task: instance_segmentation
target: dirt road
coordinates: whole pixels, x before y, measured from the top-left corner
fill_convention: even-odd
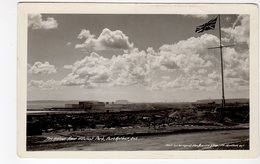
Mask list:
[[[64,148],[56,149],[54,150],[63,151],[74,151],[72,150],[81,151],[101,151],[122,150],[126,150],[130,151],[139,150],[196,150],[219,149],[248,149],[249,130],[245,130],[236,130],[220,131],[202,132],[194,133],[176,134],[155,136],[143,137],[134,138],[127,141],[123,140],[113,141],[99,141],[92,143],[86,142],[76,143],[73,145],[69,144],[67,148],[66,145]]]

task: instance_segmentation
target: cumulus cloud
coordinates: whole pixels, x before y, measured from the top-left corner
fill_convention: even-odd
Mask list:
[[[222,29],[222,30],[226,36],[224,39],[224,40],[229,41],[227,42],[234,41],[236,43],[240,44],[247,43],[249,46],[249,36],[250,26],[249,28],[250,23],[250,19],[249,15],[239,15],[236,20],[233,24],[233,27],[223,28]]]
[[[170,76],[162,76],[162,79],[167,80],[171,79]]]
[[[62,82],[58,81],[52,79],[50,80],[45,81],[41,80],[32,80],[28,83],[28,87],[31,88],[38,88],[42,90],[56,90],[61,89],[61,83]]]
[[[115,55],[111,60],[112,65],[111,63],[110,69],[112,73],[113,84],[116,85],[146,85],[148,76],[151,74],[151,63],[153,59],[152,56],[151,56],[144,51],[140,51],[136,50],[137,51],[134,51],[129,54],[123,54],[125,55],[115,57]]]
[[[147,86],[147,89],[151,90],[166,89],[170,88],[177,89],[181,89],[185,86],[184,81],[186,79],[182,77],[184,76],[179,76],[179,77],[173,80],[168,78],[166,79],[163,78],[163,80],[157,80],[153,81],[150,85]]]
[[[131,54],[125,54],[117,56],[113,56],[110,60],[101,56],[94,52],[87,56],[83,59],[76,62],[72,65],[64,67],[71,69],[73,71],[62,80],[62,84],[67,86],[74,85],[82,86],[91,88],[96,86],[108,84],[109,86],[113,85],[117,85],[121,86],[145,84],[146,76],[150,73],[149,62],[150,60],[145,51],[141,51],[136,50],[131,52]]]
[[[175,63],[182,72],[182,78],[177,77],[175,80],[167,81],[156,82],[150,86],[153,88],[166,88],[170,87],[175,88],[177,87],[187,89],[192,89],[209,90],[219,88],[221,83],[220,79],[221,75],[220,70],[220,59],[218,53],[214,54],[210,54],[207,48],[218,44],[219,42],[217,37],[207,34],[205,34],[200,37],[194,38],[193,37],[175,44],[162,46],[159,53],[160,58],[166,58],[165,62],[166,61],[170,63]],[[234,47],[232,48],[223,48],[225,81],[225,85],[230,88],[239,88],[240,85],[245,85],[249,83],[249,54],[248,50],[240,50]],[[167,67],[168,69],[172,69],[171,67]],[[177,79],[179,83],[175,83]],[[161,65],[165,65],[162,62]]]
[[[108,62],[109,60],[101,56],[94,52],[89,56],[87,56],[83,59],[76,62],[72,65],[68,66],[70,65],[64,66],[67,68],[72,70],[72,72],[65,77],[62,81],[62,84],[68,86],[80,85],[87,87],[92,87],[96,86],[97,83],[104,83],[109,82],[110,78],[109,73],[110,75],[110,72],[108,68],[110,63]]]
[[[207,48],[210,47],[214,46],[218,44],[218,39],[215,35],[205,34],[201,36],[196,38],[192,37],[186,40],[181,41],[177,43],[170,45],[164,45],[160,48],[160,52],[159,52],[161,60],[161,65],[167,68],[168,69],[174,69],[179,68],[183,70],[184,72],[188,73],[193,72],[205,67],[209,67],[213,66],[212,62],[215,62],[215,57],[210,56],[209,57]]]
[[[231,79],[234,78],[238,78],[244,81],[248,81],[249,83],[249,51],[238,52],[233,48],[226,48],[224,51],[225,57],[224,55],[225,69],[225,75],[226,77]]]
[[[194,74],[190,76],[186,74],[181,74],[183,75],[180,75],[174,79],[168,79],[158,80],[151,83],[151,84],[146,88],[151,90],[166,89],[191,90],[214,90],[218,85],[218,81],[213,80],[210,78],[206,76],[203,76],[199,74]]]
[[[184,16],[196,18],[203,19],[207,19],[208,17],[208,15],[206,14],[188,14],[184,15]]]
[[[230,22],[231,18],[228,16],[224,19],[228,22]]]
[[[122,55],[114,56],[110,59],[105,58],[93,52],[90,56],[87,56],[83,59],[76,62],[72,65],[65,65],[64,68],[70,69],[73,71],[62,80],[62,85],[76,85],[88,87],[95,87],[102,83],[102,85],[106,84],[123,86],[132,85],[141,85],[148,86],[153,80],[154,73],[161,71],[169,71],[176,70],[186,72],[196,71],[200,69],[200,73],[203,71],[202,68],[212,67],[211,62],[206,60],[206,47],[217,43],[217,39],[215,36],[206,34],[198,38],[191,38],[185,41],[182,41],[172,45],[165,45],[161,47],[159,52],[154,51],[151,47],[144,51],[140,51],[136,49]],[[81,34],[86,38],[90,33]]]
[[[64,65],[63,68],[68,69],[72,69],[72,65]]]
[[[29,65],[28,66],[28,73],[33,74],[49,74],[56,73],[57,71],[54,65],[50,65],[49,62],[45,61],[47,62],[42,63],[38,61],[34,63],[33,66]]]
[[[78,36],[78,39],[83,40],[84,42],[80,44],[76,44],[75,48],[81,49],[85,51],[91,52],[92,51],[97,51],[101,50],[112,49],[129,50],[133,48],[133,43],[130,43],[129,40],[128,36],[125,35],[122,31],[118,30],[112,31],[109,29],[105,28],[97,38],[94,34],[91,34],[89,30],[83,29],[81,31]]]
[[[61,82],[62,85],[69,86],[82,86],[88,88],[103,86],[128,86],[139,85],[144,86],[148,89],[165,89],[169,88],[178,89],[207,90],[213,90],[221,87],[220,58],[218,53],[215,54],[208,51],[207,48],[218,45],[219,41],[215,35],[205,34],[199,37],[192,37],[186,40],[180,41],[176,43],[161,46],[158,51],[156,51],[150,47],[145,51],[139,51],[137,48],[118,56],[115,55],[110,59],[102,57],[102,56],[94,52],[87,56],[81,60],[77,61],[73,64],[64,66],[66,68],[72,70]],[[225,83],[227,87],[232,88],[246,87],[249,80],[249,56],[248,51],[242,51],[238,50],[234,48],[225,48],[224,51],[225,75],[226,79]],[[85,38],[90,34],[87,35],[83,34]]]
[[[54,18],[50,17],[47,17],[46,21],[45,19],[44,21],[41,14],[29,14],[28,17],[28,27],[30,27],[35,30],[36,29],[46,29],[46,30],[50,29],[54,29],[58,27],[58,23],[57,22]]]

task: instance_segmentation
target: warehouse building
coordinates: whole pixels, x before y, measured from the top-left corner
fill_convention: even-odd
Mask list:
[[[92,110],[104,109],[105,108],[105,104],[104,102],[92,101],[80,101],[78,106],[80,106],[78,107],[86,110],[90,109],[89,110],[93,109]]]
[[[79,104],[65,104],[65,108],[73,108],[71,109],[75,108],[79,108]]]

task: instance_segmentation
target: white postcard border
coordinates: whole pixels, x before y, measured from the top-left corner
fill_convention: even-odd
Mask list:
[[[17,59],[17,124],[17,153],[20,157],[35,158],[119,158],[132,158],[136,159],[143,158],[182,158],[186,159],[217,158],[229,158],[233,159],[250,158],[256,158],[259,154],[259,111],[258,81],[259,77],[258,66],[258,54],[259,56],[258,47],[259,43],[258,38],[259,33],[258,14],[258,7],[254,4],[128,4],[106,3],[20,3],[18,6],[18,37],[17,41],[18,43],[17,50],[18,54]],[[78,13],[87,14],[220,14],[250,14],[250,99],[250,150],[237,150],[191,151],[109,151],[38,151],[26,151],[26,112],[27,90],[27,23],[27,13],[49,13],[56,14],[60,13],[69,14],[80,14]]]

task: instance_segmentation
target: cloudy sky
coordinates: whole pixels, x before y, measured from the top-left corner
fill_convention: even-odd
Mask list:
[[[213,30],[202,33],[195,33],[196,26],[200,25],[216,17],[216,15],[123,15],[57,14],[29,14],[28,19],[28,100],[87,100],[114,101],[120,99],[126,99],[133,102],[166,102],[195,101],[199,99],[221,98],[220,54],[218,49],[208,51],[208,48],[218,46],[219,42],[218,35],[218,26]],[[234,44],[236,46],[223,49],[225,80],[225,91],[226,98],[249,98],[249,15],[221,15],[223,45]]]

